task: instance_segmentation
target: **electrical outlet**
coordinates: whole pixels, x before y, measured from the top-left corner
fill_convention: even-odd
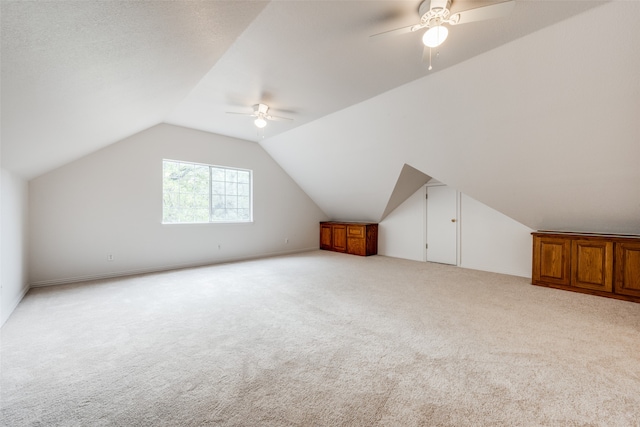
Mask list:
[[[114,255],[112,254],[108,254],[107,257],[107,261],[109,262],[113,262],[114,260]]]

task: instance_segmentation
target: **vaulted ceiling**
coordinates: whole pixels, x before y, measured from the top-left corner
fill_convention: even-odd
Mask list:
[[[12,1],[2,0],[2,166],[30,178],[158,123],[165,122],[256,141],[297,127],[429,74],[421,60],[423,50],[417,33],[371,43],[369,35],[418,22],[418,1],[381,0],[377,1],[127,1]],[[510,17],[457,26],[434,63],[435,72],[601,3],[586,1],[519,1]],[[252,104],[267,102],[276,112],[294,119],[291,123],[272,123],[259,135],[249,118],[227,115],[226,111],[250,113]],[[452,10],[473,8],[493,1],[455,0]]]
[[[595,232],[640,233],[640,42],[640,27],[635,23],[640,15],[640,2],[619,1],[609,3],[496,48],[433,75],[427,76],[300,127],[266,140],[261,143],[330,217],[342,219],[357,218],[377,221],[383,216],[399,176],[407,165],[457,189],[531,228]],[[617,28],[605,38],[596,28]]]
[[[393,188],[412,170],[455,186],[533,228],[561,225],[586,204],[581,202],[571,209],[557,190],[545,199],[544,191],[572,174],[564,188],[565,196],[585,199],[583,184],[602,186],[602,194],[612,197],[604,188],[615,182],[624,193],[638,188],[628,181],[639,178],[628,167],[638,153],[631,140],[639,132],[627,124],[628,114],[637,114],[637,57],[636,2],[619,1],[613,9],[606,1],[518,0],[510,17],[452,27],[449,38],[434,54],[433,71],[426,70],[418,33],[370,42],[369,35],[415,23],[419,1],[380,0],[376,1],[275,0],[271,1],[2,1],[1,166],[30,179],[163,121],[169,123],[259,142],[330,216],[379,220],[396,201]],[[249,118],[226,112],[248,112],[258,102],[268,103],[276,114],[293,118],[293,122],[273,122],[259,134]],[[639,228],[640,202],[631,195],[609,228],[625,231]],[[603,20],[620,29],[610,41],[595,37]],[[553,217],[551,205],[528,213],[530,197],[542,197],[537,203],[557,204],[561,219]],[[485,0],[453,0],[453,11],[495,3]],[[590,213],[596,220],[580,215],[584,228],[600,228],[602,209]],[[554,150],[552,166],[521,174],[523,167],[549,158]],[[589,104],[590,89],[598,102],[622,108],[623,114]],[[596,158],[619,163],[616,168],[599,169]],[[609,141],[597,125],[599,117],[616,140]],[[592,168],[576,175],[576,162]],[[614,75],[607,74],[608,60],[615,62]],[[606,144],[613,145],[613,155],[600,152]],[[344,156],[326,156],[327,150],[340,150]],[[583,150],[572,141],[587,139]],[[570,151],[576,151],[579,161],[572,163]],[[320,172],[318,158],[328,162]],[[560,164],[574,165],[559,173]]]

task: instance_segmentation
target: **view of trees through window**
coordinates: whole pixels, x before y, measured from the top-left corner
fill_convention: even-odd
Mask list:
[[[252,221],[252,171],[248,170],[167,160],[163,160],[163,223],[238,222]]]

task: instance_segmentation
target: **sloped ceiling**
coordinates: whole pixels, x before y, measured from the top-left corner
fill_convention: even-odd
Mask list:
[[[236,1],[178,0],[172,1],[90,0],[25,1],[1,0],[2,47],[1,51],[2,167],[29,179],[160,122],[165,122],[255,141],[289,130],[429,74],[421,60],[422,50],[418,32],[370,44],[369,35],[418,22],[418,0],[335,1],[319,0]],[[598,5],[600,1],[517,0],[516,8],[509,17],[457,26],[435,60],[432,76],[456,63]],[[292,123],[272,123],[259,135],[248,117],[226,115],[226,111],[251,112],[251,105],[265,101],[277,114],[294,118]],[[502,0],[453,0],[452,11],[477,7]]]
[[[430,73],[422,59],[423,46],[420,40],[421,32],[394,37],[370,40],[369,36],[387,30],[414,24],[420,20],[417,11],[420,1],[375,0],[355,1],[307,1],[272,1],[241,35],[225,55],[165,119],[169,123],[256,141],[273,136],[322,117],[429,74],[435,73],[483,52],[592,7],[600,3],[591,1],[518,0],[514,11],[509,17],[457,26],[441,50],[433,52],[435,69]],[[227,115],[227,111],[250,113],[252,105],[261,101],[269,104],[277,115],[293,118],[293,122],[274,122],[258,133],[247,117]],[[505,0],[453,0],[452,11],[464,10],[499,2]]]
[[[2,56],[1,61],[2,167],[27,178],[31,178],[161,122],[225,53],[229,47],[267,4],[263,2],[187,1],[1,1]]]
[[[424,185],[432,178],[407,164],[404,164],[401,170],[392,193],[386,206],[384,211],[381,216],[380,220],[384,219],[389,214]]]
[[[130,1],[1,1],[2,42],[1,109],[1,166],[29,179],[163,121],[259,142],[330,217],[379,221],[395,198],[394,191],[404,164],[456,188],[532,228],[556,228],[640,233],[639,144],[640,103],[638,1],[518,0],[512,16],[455,27],[446,43],[435,53],[434,70],[429,73],[421,60],[419,33],[370,44],[368,35],[415,23],[419,1]],[[263,101],[274,107],[274,113],[294,118],[292,123],[272,123],[259,135],[248,118],[227,115],[226,111],[249,112],[251,105]],[[453,9],[468,9],[491,1],[454,0]],[[600,28],[616,29],[603,36]]]
[[[531,228],[602,232],[640,233],[640,49],[640,28],[636,22],[640,9],[639,2],[612,2],[507,44],[436,74],[413,82],[303,126],[264,141],[262,145],[331,217],[347,217],[376,221],[381,218],[400,169],[406,163],[444,183],[454,187]],[[606,38],[595,28],[616,28]]]

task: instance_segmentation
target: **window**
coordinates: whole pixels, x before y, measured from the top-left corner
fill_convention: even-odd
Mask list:
[[[167,160],[163,160],[163,223],[196,223],[219,222],[252,222],[252,171],[248,170]]]

